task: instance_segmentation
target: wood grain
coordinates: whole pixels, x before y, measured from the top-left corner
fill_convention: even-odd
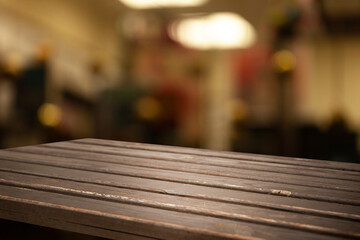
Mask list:
[[[353,239],[360,238],[360,166],[355,164],[227,152],[94,139],[81,139],[79,140],[0,150],[0,214],[1,218],[114,239]]]

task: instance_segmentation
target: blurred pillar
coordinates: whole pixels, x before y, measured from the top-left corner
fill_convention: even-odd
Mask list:
[[[205,88],[206,89],[205,98],[205,120],[204,147],[206,148],[220,150],[230,150],[231,121],[228,107],[232,92],[233,87],[231,63],[230,52],[226,51],[214,51],[210,53],[210,56],[209,70]]]
[[[281,134],[281,154],[287,156],[294,156],[296,146],[295,141],[296,140],[294,122],[295,122],[294,115],[295,115],[294,108],[293,93],[292,88],[293,81],[292,72],[287,73],[283,73],[277,75],[279,81],[280,91],[279,98],[279,102]]]

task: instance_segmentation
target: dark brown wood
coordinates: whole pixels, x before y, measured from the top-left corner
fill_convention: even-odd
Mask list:
[[[274,170],[273,172],[265,167],[261,170],[246,169],[246,167],[235,168],[228,166],[216,166],[204,163],[183,162],[179,162],[177,158],[169,159],[161,159],[150,157],[149,154],[143,156],[121,149],[116,152],[114,151],[108,152],[104,146],[103,152],[98,152],[91,151],[91,156],[82,156],[87,146],[79,148],[75,145],[72,149],[70,145],[65,145],[67,148],[34,147],[22,149],[17,149],[17,151],[45,155],[50,155],[56,157],[74,158],[95,161],[99,161],[107,163],[113,163],[131,166],[135,166],[159,169],[172,170],[218,176],[230,177],[260,181],[280,183],[285,183],[306,186],[314,186],[323,188],[347,190],[360,192],[359,188],[354,186],[354,182],[360,182],[360,176],[340,176],[339,173],[337,178],[334,178],[334,173],[328,176],[321,175],[317,170],[317,176],[299,175],[295,173],[280,172],[276,172],[276,179],[274,179]],[[150,161],[143,161],[142,158],[152,159]]]
[[[93,139],[79,140],[0,150],[0,218],[34,224],[114,239],[339,239],[360,238],[360,166],[354,164],[227,152]]]
[[[193,158],[193,156],[206,156],[221,157],[230,159],[241,160],[255,160],[259,162],[280,163],[289,165],[302,166],[309,166],[314,168],[344,170],[360,172],[360,164],[349,163],[343,164],[343,162],[339,162],[307,159],[299,158],[295,158],[263,155],[244,153],[231,152],[217,151],[205,149],[192,149],[180,147],[168,146],[163,146],[148,144],[143,144],[128,142],[114,141],[98,139],[82,139],[73,141],[79,143],[89,143],[93,145],[108,146],[113,146],[117,147],[121,146],[133,149],[152,150],[152,151],[174,153],[182,153],[186,152],[192,155],[187,158]]]

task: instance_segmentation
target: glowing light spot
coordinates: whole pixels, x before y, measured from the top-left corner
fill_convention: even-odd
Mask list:
[[[207,2],[207,0],[119,0],[127,6],[133,8],[141,9],[150,8],[154,8],[173,7],[192,7],[201,5]]]
[[[42,124],[45,126],[51,127],[55,127],[60,123],[62,116],[61,109],[57,106],[54,104],[48,103],[44,103],[46,104],[41,105],[39,109],[38,110],[38,118],[41,124]]]
[[[226,13],[217,13],[204,16],[189,18],[176,21],[171,24],[168,31],[171,38],[187,47],[197,49],[224,49],[245,48],[250,46],[256,41],[256,32],[249,22],[237,14],[224,12]]]
[[[161,113],[161,106],[159,102],[159,101],[152,97],[143,97],[137,101],[135,108],[136,108],[136,111],[140,118],[146,119],[149,120],[153,120],[159,117]]]
[[[273,62],[275,67],[278,71],[283,72],[290,71],[294,69],[296,65],[296,59],[293,53],[287,50],[282,50],[277,52],[276,52],[273,57]]]

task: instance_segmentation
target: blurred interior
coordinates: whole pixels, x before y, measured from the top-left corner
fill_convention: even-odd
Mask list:
[[[360,30],[360,0],[219,0],[197,1],[191,6],[166,5],[166,1],[144,7],[120,0],[0,0],[0,148],[5,148],[88,137],[246,152],[342,161],[359,162],[360,142]],[[214,21],[220,13],[228,13],[235,22]],[[238,21],[245,24],[237,26]]]

